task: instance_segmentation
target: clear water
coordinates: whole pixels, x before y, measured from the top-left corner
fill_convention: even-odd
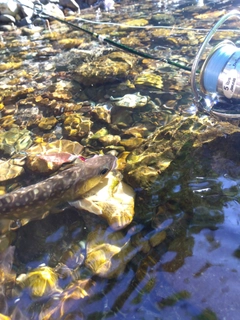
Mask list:
[[[239,281],[240,265],[240,245],[239,241],[240,221],[240,206],[239,202],[240,190],[239,159],[240,142],[232,146],[230,156],[226,150],[225,161],[218,163],[213,150],[200,153],[196,163],[189,170],[188,163],[181,163],[181,158],[177,163],[174,171],[173,167],[163,175],[158,187],[149,194],[141,191],[137,194],[135,225],[147,234],[160,225],[170,224],[167,239],[160,245],[146,253],[140,252],[129,262],[124,272],[115,279],[108,280],[93,276],[95,284],[90,298],[72,300],[61,319],[81,319],[81,312],[88,319],[146,319],[150,320],[161,319],[173,320],[178,319],[239,319],[239,303],[240,285]],[[204,37],[207,31],[218,19],[217,11],[239,9],[238,1],[204,1],[204,7],[201,1],[124,1],[119,2],[115,13],[109,13],[105,18],[109,21],[121,23],[129,19],[149,18],[154,13],[168,13],[175,17],[175,23],[167,26],[172,28],[172,43],[166,43],[163,38],[143,38],[142,42],[147,46],[138,49],[156,55],[164,55],[190,65],[201,43],[184,45],[180,42],[174,45],[174,38],[180,28],[199,28],[198,34]],[[31,222],[17,231],[13,243],[16,247],[15,251],[14,270],[19,274],[44,263],[53,267],[57,264],[63,251],[74,243],[84,242],[88,231],[86,221],[83,221],[75,211],[69,209],[57,215],[52,215],[41,221]],[[191,114],[192,98],[188,73],[160,63],[156,72],[162,75],[164,84],[163,90],[145,89],[144,93],[161,100],[163,104],[173,100],[175,104],[172,113],[181,110],[187,114]],[[31,298],[26,290],[20,290],[16,297],[8,299],[9,313],[16,305],[27,319],[39,319],[39,312],[48,299]],[[24,62],[25,69],[32,72],[37,68],[43,79],[43,84],[48,85],[48,73],[42,60],[32,58],[29,51],[29,59]],[[76,277],[87,278],[92,276],[85,267],[80,267]],[[7,60],[17,49],[2,52],[3,60]],[[60,57],[67,60],[67,52],[56,52],[56,61]],[[60,287],[64,289],[71,281],[67,280],[59,280]],[[7,73],[1,77],[2,86],[11,76]],[[137,38],[141,29],[132,29],[131,35]],[[102,96],[113,89],[106,85],[102,90]],[[36,41],[37,46],[44,48],[49,43]],[[205,20],[194,18],[199,14],[207,14]],[[164,211],[164,215],[159,216],[159,207]],[[116,30],[115,41],[121,36]],[[235,33],[233,41],[238,40],[238,33]],[[103,31],[103,27],[97,27],[99,34]],[[158,125],[164,125],[165,121],[160,119]],[[54,62],[50,54],[49,62]],[[216,169],[209,171],[210,165]],[[199,172],[206,172],[199,177]],[[181,38],[185,39],[186,33]]]

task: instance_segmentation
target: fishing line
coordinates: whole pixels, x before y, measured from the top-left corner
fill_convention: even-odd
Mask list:
[[[156,57],[152,55],[138,51],[132,48],[122,44],[114,41],[110,39],[105,36],[90,31],[82,27],[76,25],[67,21],[61,19],[44,13],[46,16],[54,19],[58,21],[66,24],[72,27],[82,31],[97,39],[101,42],[105,42],[124,51],[147,59],[151,59],[163,62],[169,64],[187,71],[191,72],[191,68],[188,67],[177,62],[175,62],[167,58],[162,58]]]
[[[192,68],[186,66],[172,60],[168,58],[157,57],[150,54],[139,51],[115,41],[112,40],[107,37],[91,31],[83,27],[62,19],[44,12],[44,8],[41,4],[35,3],[33,9],[38,16],[44,18],[51,18],[67,25],[73,28],[77,29],[86,33],[101,42],[105,42],[111,45],[129,53],[142,57],[142,58],[155,60],[163,62],[181,69],[191,72]],[[135,26],[124,24],[108,22],[100,22],[79,18],[78,20],[89,24],[112,25],[127,28],[153,29],[162,29],[181,30],[194,31],[192,30],[199,31],[206,31],[209,29],[196,29],[183,27],[171,26]],[[32,9],[31,7],[21,4],[24,6]],[[229,31],[231,30],[226,30],[222,29],[221,31]],[[199,71],[196,72],[199,73]]]
[[[105,42],[111,45],[129,53],[139,56],[146,59],[150,59],[160,61],[176,67],[187,71],[191,72],[191,68],[186,66],[167,58],[162,58],[153,56],[153,55],[141,52],[120,43],[114,41],[110,39],[105,36],[98,34],[87,29],[77,25],[70,22],[49,14],[45,12],[42,5],[38,3],[34,5],[34,10],[36,14],[40,17],[45,19],[50,18],[60,22],[74,28],[84,32],[88,34],[92,37],[95,38],[101,42]],[[29,6],[21,4],[24,6],[30,8]]]
[[[165,26],[161,25],[155,26],[152,25],[148,26],[137,26],[119,23],[109,22],[93,21],[79,17],[79,18],[75,19],[78,20],[80,22],[85,22],[89,24],[105,25],[109,25],[126,28],[140,29],[144,29],[148,30],[149,29],[165,29],[176,30],[191,31],[195,31],[201,33],[201,32],[205,34],[211,30],[212,29],[202,28],[183,27],[175,26],[177,25],[171,26]],[[222,32],[233,32],[240,33],[240,30],[234,29],[220,29],[217,31]]]
[[[229,19],[233,17],[240,19],[240,11],[234,10],[225,14],[220,19],[208,33],[200,47],[194,60],[191,68],[167,58],[157,57],[150,54],[141,52],[120,43],[114,41],[105,36],[96,33],[70,22],[44,12],[42,4],[35,3],[33,9],[36,15],[45,19],[51,18],[69,26],[84,32],[95,38],[101,42],[105,42],[126,52],[145,58],[163,62],[181,69],[191,72],[190,78],[191,86],[194,97],[194,101],[199,110],[229,119],[236,118],[240,119],[240,49],[232,42],[228,40],[223,41],[213,48],[199,71],[199,64],[212,38],[222,25]],[[91,23],[93,22],[81,18],[80,20]],[[149,26],[143,26],[147,30]],[[178,29],[174,25],[172,29]],[[200,83],[196,82],[199,77]],[[97,24],[107,24],[103,23],[97,22]],[[200,77],[195,76],[200,73]],[[127,28],[131,27],[126,25]],[[224,28],[221,32],[225,31]],[[190,27],[188,30],[191,31]]]

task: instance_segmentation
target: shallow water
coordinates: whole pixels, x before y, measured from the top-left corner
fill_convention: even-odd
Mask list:
[[[105,279],[94,275],[83,265],[76,268],[73,278],[59,279],[59,287],[63,289],[73,281],[80,279],[92,279],[95,284],[88,293],[90,297],[79,298],[71,297],[65,305],[57,300],[58,294],[54,294],[56,302],[63,305],[63,315],[53,315],[47,319],[181,319],[237,319],[239,312],[239,292],[240,253],[239,240],[240,206],[239,139],[232,141],[226,140],[229,144],[229,149],[223,144],[224,155],[219,155],[220,146],[214,143],[200,149],[192,161],[180,157],[163,173],[149,191],[137,189],[135,220],[124,232],[124,236],[134,243],[136,234],[146,238],[155,230],[166,230],[168,236],[162,243],[145,251],[138,251],[120,274],[112,279]],[[3,62],[23,60],[22,67],[2,71],[0,82],[8,112],[15,103],[22,112],[15,115],[16,124],[29,120],[26,114],[26,104],[23,99],[31,97],[31,92],[20,92],[24,89],[33,88],[41,95],[49,97],[48,91],[59,82],[65,90],[71,92],[74,103],[88,99],[92,105],[107,101],[109,96],[119,96],[117,84],[108,83],[104,85],[79,88],[77,84],[71,85],[71,73],[78,64],[82,62],[79,52],[60,47],[58,41],[59,35],[54,36],[45,29],[45,37],[33,35],[4,34],[5,45],[1,54]],[[151,25],[158,25],[156,20],[152,19],[153,14],[166,13],[174,17],[173,22],[165,21],[164,31],[172,30],[167,37],[154,35],[154,29],[146,29],[96,25],[94,31],[103,34],[109,34],[111,39],[117,41],[123,38],[131,47],[131,39],[140,39],[139,43],[132,41],[132,46],[136,49],[178,61],[189,67],[207,31],[222,15],[224,10],[240,9],[236,1],[205,1],[203,7],[200,1],[166,1],[122,1],[116,6],[116,12],[103,14],[99,21],[126,23],[128,19],[147,19]],[[74,209],[68,208],[64,212],[50,215],[45,219],[31,222],[11,234],[11,244],[16,246],[13,265],[13,269],[18,275],[44,264],[54,268],[60,260],[64,262],[63,253],[71,248],[75,255],[82,253],[84,259],[87,233],[99,223],[98,218],[84,212],[81,217]],[[142,112],[134,111],[135,122],[143,122],[151,118],[152,131],[167,124],[175,114],[182,114],[188,117],[196,112],[189,83],[189,72],[162,63],[148,60],[143,68],[154,70],[163,80],[163,88],[145,86],[133,88],[127,86],[121,90],[122,94],[140,91],[162,106],[164,110],[146,110]],[[32,298],[27,289],[18,289],[7,301],[9,310],[4,313],[10,314],[16,305],[27,319],[39,319],[39,312],[48,306],[51,297]],[[90,37],[81,32],[70,35],[84,38],[87,51],[97,53],[93,50],[111,50],[109,46],[91,42]],[[44,133],[45,139],[53,140],[62,137],[60,126]],[[239,38],[238,33],[222,33],[214,41],[228,37],[235,41]],[[17,181],[18,185],[25,185],[36,178],[25,176]],[[39,137],[44,134],[33,124],[29,126],[31,131]],[[60,24],[60,34],[68,36],[71,31],[65,26]],[[59,109],[66,107],[67,98],[58,97]],[[82,17],[94,20],[97,14],[93,11]],[[54,113],[43,105],[46,118]],[[11,99],[7,90],[17,92],[17,96]],[[9,129],[11,122],[1,122],[2,127]],[[91,148],[100,151],[97,143]],[[96,123],[96,129],[102,127],[102,123]],[[73,244],[78,247],[77,254],[73,248]],[[234,28],[235,22],[231,22],[230,28]]]

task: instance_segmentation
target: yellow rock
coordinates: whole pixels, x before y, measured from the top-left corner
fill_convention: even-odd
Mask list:
[[[69,114],[71,115],[67,116],[64,122],[64,128],[68,136],[73,137],[77,136],[81,137],[86,136],[89,132],[91,128],[92,124],[92,121],[88,118],[85,117],[78,114]]]
[[[40,128],[44,130],[49,130],[53,128],[57,122],[58,122],[54,116],[47,118],[43,117],[40,121],[38,125],[39,127]]]
[[[24,171],[23,164],[24,166],[25,161],[20,159],[10,159],[6,161],[0,160],[1,171],[0,172],[0,182],[7,181],[7,180],[15,178],[21,175]],[[0,191],[0,195],[2,194]],[[19,160],[19,162],[16,161]]]
[[[139,75],[135,78],[134,84],[137,85],[141,85],[153,87],[160,89],[163,87],[163,84],[161,76],[149,73],[143,73]]]
[[[84,38],[78,38],[80,39],[76,38],[77,39],[73,38],[75,39],[63,39],[58,41],[59,45],[63,47],[65,49],[69,49],[77,47],[81,45],[85,40]]]
[[[30,292],[33,297],[41,297],[46,296],[55,291],[59,291],[57,283],[58,282],[58,278],[56,274],[52,268],[45,266],[43,267],[39,267],[32,271],[27,274],[22,274],[16,279],[16,283],[22,287],[23,288],[28,288]]]
[[[79,209],[83,209],[98,215],[104,219],[106,219],[111,228],[115,230],[119,230],[124,228],[132,222],[134,215],[134,207],[135,193],[133,189],[125,183],[121,181],[122,178],[120,172],[110,172],[100,184],[91,190],[90,195],[84,195],[84,199],[79,201],[71,202],[70,204]]]
[[[128,156],[130,153],[130,151],[125,151],[123,152],[122,152],[118,158],[117,163],[117,167],[119,170],[123,170],[125,167],[127,162],[126,160]]]
[[[0,315],[0,320],[11,320],[11,318],[5,315],[1,314]]]
[[[0,66],[0,72],[13,69],[17,69],[21,67],[22,63],[23,62],[9,62],[7,63],[1,63]]]
[[[136,137],[132,137],[128,139],[122,139],[120,142],[120,144],[126,148],[128,150],[133,150],[141,145],[145,140],[141,138]]]
[[[132,26],[144,26],[149,24],[148,20],[144,19],[130,19],[126,21],[123,21],[123,25],[124,24]],[[124,26],[123,27],[124,29]]]

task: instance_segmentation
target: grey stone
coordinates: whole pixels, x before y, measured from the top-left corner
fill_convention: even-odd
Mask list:
[[[19,10],[18,9],[18,5],[16,1],[14,0],[0,0],[0,13],[3,14],[11,15],[15,17],[17,14]]]
[[[22,14],[22,17],[30,17],[30,18],[32,17],[34,12],[33,10],[34,8],[34,3],[33,5],[32,1],[26,0],[18,0],[19,6],[19,10]]]
[[[44,6],[44,11],[50,15],[51,15],[58,18],[63,19],[64,19],[64,15],[60,8],[56,4],[52,3],[49,3]]]
[[[4,15],[0,15],[0,22],[3,23],[14,23],[16,22],[15,18],[11,15],[7,14],[2,14]]]
[[[13,24],[10,24],[6,25],[0,25],[0,31],[4,31],[4,32],[8,31],[12,31],[16,29],[15,25]]]
[[[17,26],[20,27],[27,26],[28,24],[29,28],[32,24],[32,21],[30,17],[26,17],[17,22]]]
[[[78,11],[78,12],[80,11],[80,7],[79,6],[75,0],[59,0],[59,4],[64,7],[66,7],[72,9],[74,11]]]

